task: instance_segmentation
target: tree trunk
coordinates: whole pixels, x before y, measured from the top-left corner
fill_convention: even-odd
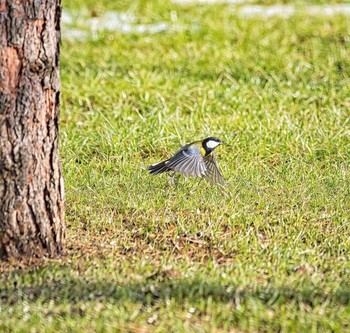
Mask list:
[[[60,90],[59,65],[61,0],[0,0],[0,254],[0,258],[32,256],[30,257],[55,256],[61,253],[65,235],[64,214],[64,193],[62,173],[58,153],[58,133]]]

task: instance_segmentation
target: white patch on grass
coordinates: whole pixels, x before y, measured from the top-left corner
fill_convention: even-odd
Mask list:
[[[239,4],[249,2],[246,0],[172,0],[171,2],[175,4],[185,5],[198,4]]]
[[[127,34],[135,33],[136,34],[154,34],[167,31],[182,31],[188,29],[195,29],[195,26],[188,27],[184,25],[180,25],[172,23],[164,22],[163,21],[150,24],[137,24],[137,17],[132,13],[108,11],[103,14],[103,15],[95,17],[89,17],[89,13],[85,11],[77,12],[68,12],[64,11],[62,14],[63,38],[79,40],[85,40],[89,37],[95,40],[99,37],[98,35],[100,32],[107,31],[111,32],[116,31]]]
[[[239,16],[250,17],[261,16],[269,18],[275,16],[279,16],[287,18],[298,13],[305,13],[309,15],[325,15],[330,16],[339,14],[346,15],[350,15],[350,4],[346,3],[342,4],[299,6],[287,5],[281,4],[266,6],[249,4],[253,0],[171,0],[171,3],[181,5],[204,5],[227,4],[231,4]],[[233,5],[242,5],[237,7]]]
[[[173,23],[178,21],[177,13],[173,11],[170,18],[171,22],[162,21],[150,24],[137,24],[137,18],[133,13],[123,12],[108,11],[100,16],[92,17],[90,12],[84,10],[80,11],[63,11],[62,16],[62,28],[63,40],[67,39],[84,41],[89,38],[98,39],[100,33],[104,31],[109,32],[117,31],[127,34],[154,34],[168,31],[173,32],[187,30],[194,30],[199,27],[195,25],[188,26]],[[279,5],[264,6],[247,4],[248,0],[170,0],[175,4],[185,5],[196,4],[231,4],[230,9],[234,11],[239,17],[246,18],[252,18],[256,17],[269,18],[277,16],[284,18],[288,18],[297,14],[316,16],[350,15],[350,4],[318,5],[305,6]]]
[[[73,40],[85,41],[89,36],[89,33],[90,32],[79,29],[62,27],[62,34],[64,39]]]
[[[248,5],[238,8],[237,12],[240,16],[249,17],[254,17],[258,16],[269,17],[278,16],[285,17],[289,17],[295,14],[295,10],[294,6],[290,5],[275,5],[269,6],[251,5]]]
[[[316,16],[320,16],[325,15],[330,16],[339,14],[346,15],[350,15],[350,4],[336,4],[334,5],[316,5],[310,6],[298,7],[291,5],[273,5],[269,6],[253,5],[245,5],[237,8],[237,15],[245,17],[254,17],[259,16],[268,18],[276,16],[287,18],[297,14],[304,14]]]
[[[330,16],[339,14],[346,15],[350,15],[350,4],[336,4],[332,5],[314,6],[307,7],[308,9],[308,13],[314,15],[328,15]]]

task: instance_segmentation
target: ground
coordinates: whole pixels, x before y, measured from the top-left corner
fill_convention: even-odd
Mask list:
[[[297,2],[297,12],[290,16],[244,16],[237,12],[244,4],[183,4],[165,1],[64,1],[65,22],[61,62],[62,95],[60,149],[65,178],[67,209],[67,242],[64,256],[53,260],[0,263],[0,331],[9,332],[166,332],[318,332],[322,331],[343,332],[350,329],[350,198],[349,166],[350,136],[350,21],[347,15],[311,14],[304,4],[321,5],[322,1]],[[167,174],[156,177],[148,175],[147,166],[168,157],[184,144],[208,136],[217,136],[228,144],[216,149],[218,162],[228,183],[225,191],[200,180],[180,178],[177,185]],[[119,28],[108,28],[108,23],[120,17]],[[276,1],[256,1],[249,4],[274,5]]]

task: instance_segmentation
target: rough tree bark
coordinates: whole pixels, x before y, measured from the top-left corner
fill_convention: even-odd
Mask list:
[[[59,65],[61,0],[0,0],[0,258],[33,256],[37,257],[48,256],[52,257],[61,254],[65,234],[64,215],[64,192],[62,175],[58,152],[58,131],[60,91]]]

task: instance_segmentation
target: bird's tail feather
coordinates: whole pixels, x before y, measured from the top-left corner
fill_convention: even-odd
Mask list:
[[[150,165],[148,168],[150,174],[156,175],[162,173],[169,170],[166,164],[167,161],[163,161],[158,163]]]

